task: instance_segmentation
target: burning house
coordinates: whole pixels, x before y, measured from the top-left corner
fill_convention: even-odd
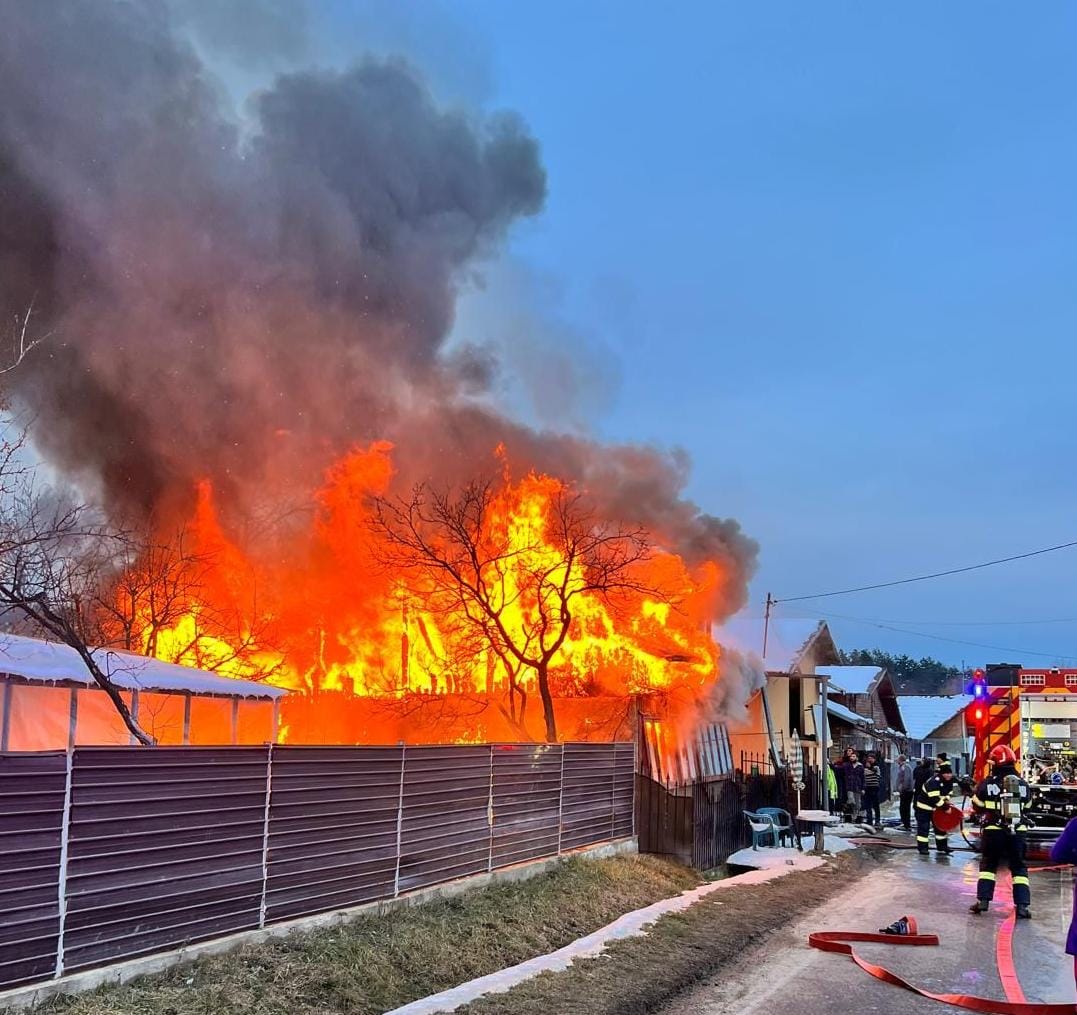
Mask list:
[[[688,470],[682,455],[525,427],[503,399],[499,363],[513,336],[462,336],[454,330],[456,299],[516,221],[541,211],[547,186],[538,143],[514,113],[463,112],[439,103],[418,72],[399,61],[365,59],[348,68],[285,69],[242,104],[226,92],[210,41],[193,36],[163,5],[74,5],[17,4],[0,41],[0,189],[0,304],[42,339],[5,379],[8,405],[26,418],[36,453],[114,522],[144,534],[140,551],[113,565],[98,624],[104,643],[230,678],[289,690],[280,714],[282,739],[318,743],[626,737],[632,734],[636,699],[683,729],[747,697],[741,667],[727,663],[708,631],[743,605],[757,549],[735,522],[707,514],[683,496]]]

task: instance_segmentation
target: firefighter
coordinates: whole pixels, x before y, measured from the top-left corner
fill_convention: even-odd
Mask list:
[[[915,810],[917,827],[916,836],[918,852],[922,855],[929,855],[930,833],[935,812],[950,806],[950,797],[956,787],[952,768],[949,762],[941,762],[936,773],[925,781],[917,793],[915,800]],[[935,843],[937,853],[947,855],[953,852],[948,843],[946,833],[935,830]]]
[[[987,911],[994,894],[996,875],[1000,860],[1006,859],[1011,874],[1013,898],[1017,918],[1030,919],[1030,887],[1025,857],[1027,825],[1024,816],[1024,809],[1031,797],[1028,783],[1017,775],[1015,753],[1009,746],[999,745],[991,750],[989,757],[992,767],[990,775],[979,784],[972,799],[973,809],[980,818],[982,829],[982,851],[977,889],[977,900],[970,908],[970,912],[979,914]]]

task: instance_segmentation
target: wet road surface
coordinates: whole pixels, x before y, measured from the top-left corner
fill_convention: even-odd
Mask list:
[[[796,924],[748,950],[736,964],[672,1004],[657,1010],[655,1015],[768,1015],[775,1012],[820,1015],[843,1013],[934,1013],[959,1010],[876,980],[843,955],[822,952],[806,946],[808,932],[822,930],[860,930],[874,932],[907,913],[916,916],[921,932],[939,934],[940,947],[898,947],[868,943],[854,945],[866,961],[883,965],[918,986],[936,992],[965,993],[1000,999],[1006,998],[996,965],[996,936],[1011,907],[1009,873],[1001,870],[991,912],[976,917],[966,912],[975,897],[977,862],[971,853],[957,853],[949,858],[921,858],[913,851],[902,851]],[[1073,959],[1063,951],[1070,918],[1073,875],[1067,871],[1032,874],[1033,920],[1017,922],[1012,937],[1012,952],[1018,978],[1027,1001],[1074,1002]]]

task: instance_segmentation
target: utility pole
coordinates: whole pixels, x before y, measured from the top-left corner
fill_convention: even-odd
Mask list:
[[[766,600],[765,609],[763,638],[762,655],[765,660],[768,646],[769,625],[771,609],[775,602],[771,593],[768,592]]]

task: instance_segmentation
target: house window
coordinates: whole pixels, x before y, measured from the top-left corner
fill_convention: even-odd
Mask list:
[[[921,757],[927,757],[934,758],[935,756],[934,742],[922,742]]]

